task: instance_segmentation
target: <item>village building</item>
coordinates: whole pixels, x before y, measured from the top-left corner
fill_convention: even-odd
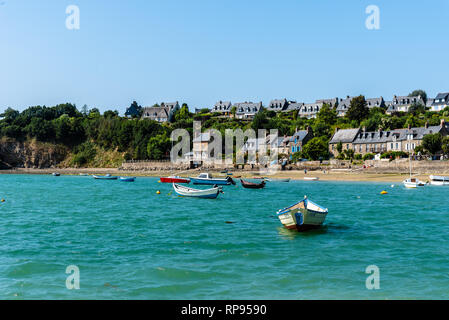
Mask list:
[[[391,115],[392,113],[397,112],[408,112],[410,107],[413,105],[425,105],[424,101],[421,96],[407,97],[409,96],[398,96],[394,95],[393,98],[392,103],[387,109],[386,113]]]
[[[130,107],[127,108],[125,113],[125,117],[138,117],[140,114],[142,108],[137,105],[137,103],[133,103]]]
[[[288,145],[290,153],[294,153],[302,151],[303,147],[314,137],[312,128],[310,126],[305,130],[296,130],[296,131],[290,139]]]
[[[336,109],[337,113],[337,116],[342,117],[344,117],[346,114],[348,109],[349,109],[351,101],[352,101],[353,97],[350,97],[348,96],[344,99],[340,99],[338,103],[338,105]]]
[[[237,103],[234,105],[236,108],[236,118],[241,119],[253,119],[256,114],[262,111],[262,102],[257,103],[249,102],[245,102],[241,103]]]
[[[323,102],[319,102],[321,103],[315,103],[303,104],[299,110],[299,111],[298,115],[301,117],[308,118],[306,119],[316,118],[318,113],[321,109],[323,106]]]
[[[369,153],[377,154],[392,151],[400,151],[409,153],[413,153],[416,147],[422,144],[425,135],[430,134],[439,133],[443,136],[447,136],[449,132],[443,119],[439,126],[429,126],[427,122],[424,127],[413,128],[409,126],[408,128],[391,130],[386,131],[380,130],[373,132],[366,132],[365,129],[345,129],[336,131],[329,144],[329,151],[336,156],[338,155],[337,147],[338,143],[342,143],[342,150],[347,150],[352,149],[356,153],[363,155]]]
[[[145,118],[153,120],[161,123],[166,122],[171,122],[176,111],[180,109],[179,102],[167,103],[162,102],[159,106],[147,107],[143,108],[142,117],[143,118]]]
[[[302,107],[305,104],[302,102],[293,102],[295,103],[290,103],[287,107],[286,109],[282,110],[282,112],[291,112],[297,110],[299,111]]]
[[[285,99],[277,99],[271,100],[268,106],[267,105],[267,110],[270,111],[280,112],[286,110],[291,103],[295,103],[295,101],[288,101],[288,100],[284,98]]]
[[[386,107],[385,102],[382,96],[378,98],[371,98],[365,99],[368,107],[370,109],[375,107],[384,108]]]
[[[339,129],[337,128],[335,133],[329,143],[329,152],[335,156],[337,156],[338,155],[337,146],[340,142],[342,145],[342,151],[345,150],[353,149],[353,143],[357,136],[360,132],[360,128],[354,129]]]
[[[433,102],[430,107],[431,109],[429,110],[433,111],[438,112],[449,106],[449,92],[445,92],[447,93],[438,93],[438,94],[433,101]]]
[[[192,161],[196,163],[205,163],[209,162],[213,160],[213,154],[209,155],[209,145],[212,141],[212,137],[210,133],[208,132],[204,132],[206,133],[201,133],[196,136],[193,140],[193,147],[192,152],[190,155]]]
[[[218,101],[211,110],[211,112],[218,112],[222,114],[223,115],[227,115],[228,117],[231,113],[231,111],[232,103],[229,101]]]
[[[319,104],[327,104],[332,108],[336,108],[338,105],[339,101],[338,97],[336,98],[326,99],[322,99],[316,100],[316,103]]]

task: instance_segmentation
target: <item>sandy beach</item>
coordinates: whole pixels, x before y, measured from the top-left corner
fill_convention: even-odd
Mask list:
[[[366,171],[359,171],[347,169],[330,169],[332,170],[325,170],[308,171],[307,174],[302,170],[278,171],[274,173],[267,173],[256,171],[246,171],[238,170],[232,171],[234,179],[240,177],[244,178],[263,177],[274,179],[290,178],[293,180],[304,180],[305,177],[317,177],[321,181],[350,181],[373,182],[401,182],[410,175],[407,173],[378,173]],[[205,171],[210,172],[216,176],[226,176],[218,170],[201,170],[195,169],[177,172],[169,171],[130,171],[120,170],[116,168],[62,168],[55,169],[53,168],[43,169],[17,168],[13,170],[1,170],[0,174],[40,174],[44,175],[58,172],[62,175],[97,174],[101,175],[108,173],[112,175],[122,176],[151,177],[156,177],[173,175],[177,175],[185,177],[197,176],[201,172]],[[421,173],[414,176],[423,181],[429,181],[429,174]]]

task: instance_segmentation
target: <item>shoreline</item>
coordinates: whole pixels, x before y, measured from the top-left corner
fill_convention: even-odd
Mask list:
[[[332,169],[325,172],[321,170],[309,171],[306,175],[303,170],[297,170],[279,171],[273,174],[264,173],[260,174],[259,171],[245,171],[239,170],[231,171],[234,179],[238,180],[240,176],[245,179],[250,179],[257,176],[263,176],[272,179],[279,179],[290,178],[297,181],[304,181],[304,177],[318,177],[320,181],[341,181],[364,182],[400,182],[409,177],[409,173],[386,173],[353,171],[348,169],[332,170]],[[77,176],[81,173],[90,175],[95,174],[103,175],[108,173],[113,175],[122,176],[151,177],[157,177],[173,175],[178,175],[184,177],[189,177],[196,176],[201,172],[210,172],[217,177],[226,175],[220,173],[221,170],[193,169],[176,172],[163,170],[153,171],[140,171],[120,170],[117,168],[58,168],[35,169],[29,168],[17,168],[15,169],[0,170],[0,174],[24,174],[47,175],[57,172],[63,175],[68,175]],[[429,175],[421,172],[413,176],[418,178],[422,181],[429,181]]]

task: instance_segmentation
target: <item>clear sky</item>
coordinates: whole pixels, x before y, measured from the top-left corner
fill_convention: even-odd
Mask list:
[[[422,88],[431,96],[443,91],[449,91],[449,0],[418,1],[390,0],[306,0],[265,1],[261,0],[166,0],[162,1],[142,0],[0,0],[0,112],[9,106],[21,110],[32,105],[53,105],[65,102],[75,103],[79,108],[84,104],[101,110],[116,109],[123,113],[133,100],[144,106],[163,101],[187,102],[191,108],[211,107],[218,100],[269,102],[273,98],[284,98],[304,102],[313,102],[317,99],[363,94],[369,98],[381,96],[390,101],[393,95],[407,95],[414,89]],[[380,30],[369,30],[365,27],[366,7],[373,4],[380,8]],[[80,8],[80,30],[66,29],[66,7],[73,4]]]

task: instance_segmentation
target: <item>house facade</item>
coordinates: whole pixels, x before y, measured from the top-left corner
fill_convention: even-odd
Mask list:
[[[338,101],[338,105],[336,109],[337,113],[337,116],[342,117],[344,117],[346,114],[348,109],[349,109],[351,101],[352,101],[353,97],[351,97],[347,96],[347,97]]]
[[[230,101],[218,101],[211,110],[211,112],[218,112],[222,114],[223,115],[229,115],[231,114],[231,110],[232,104]]]
[[[388,106],[386,113],[391,114],[395,112],[408,112],[411,106],[415,104],[418,105],[425,105],[424,101],[421,96],[407,97],[409,96],[398,96],[394,95],[393,97],[392,104]]]
[[[312,128],[308,126],[306,130],[296,130],[296,131],[291,137],[288,144],[289,149],[289,153],[293,154],[294,153],[302,151],[303,147],[314,137]]]
[[[271,111],[280,112],[286,110],[291,103],[295,103],[295,101],[288,101],[288,100],[284,98],[285,99],[275,99],[271,100],[268,106],[267,105],[267,110]]]
[[[306,119],[316,118],[319,111],[320,111],[324,104],[323,102],[319,102],[321,103],[316,103],[304,104],[300,107],[298,115],[301,117],[308,118]]]
[[[386,107],[385,102],[382,96],[378,98],[370,98],[366,99],[366,102],[369,109],[376,107],[384,108]]]
[[[161,123],[165,122],[169,122],[173,120],[174,113],[180,109],[179,102],[167,103],[162,102],[158,108],[158,106],[154,107],[147,107],[143,108],[142,117],[143,118],[145,118],[153,120]]]
[[[233,105],[236,107],[236,118],[241,119],[253,119],[256,114],[262,111],[262,102],[257,103],[249,102],[245,102],[241,103],[237,103]]]
[[[352,149],[355,153],[363,155],[369,153],[382,153],[390,151],[400,151],[410,153],[414,153],[415,148],[422,144],[425,135],[430,134],[439,133],[444,136],[448,136],[448,130],[443,119],[439,126],[430,126],[427,124],[423,127],[413,128],[409,126],[408,128],[391,130],[387,131],[380,130],[373,132],[367,132],[363,129],[346,129],[337,131],[332,138],[329,144],[329,150],[334,156],[338,156],[337,146],[340,141],[344,150]]]
[[[430,106],[430,110],[433,111],[438,112],[449,106],[449,92],[445,92],[447,93],[438,93],[438,94],[435,98]]]

